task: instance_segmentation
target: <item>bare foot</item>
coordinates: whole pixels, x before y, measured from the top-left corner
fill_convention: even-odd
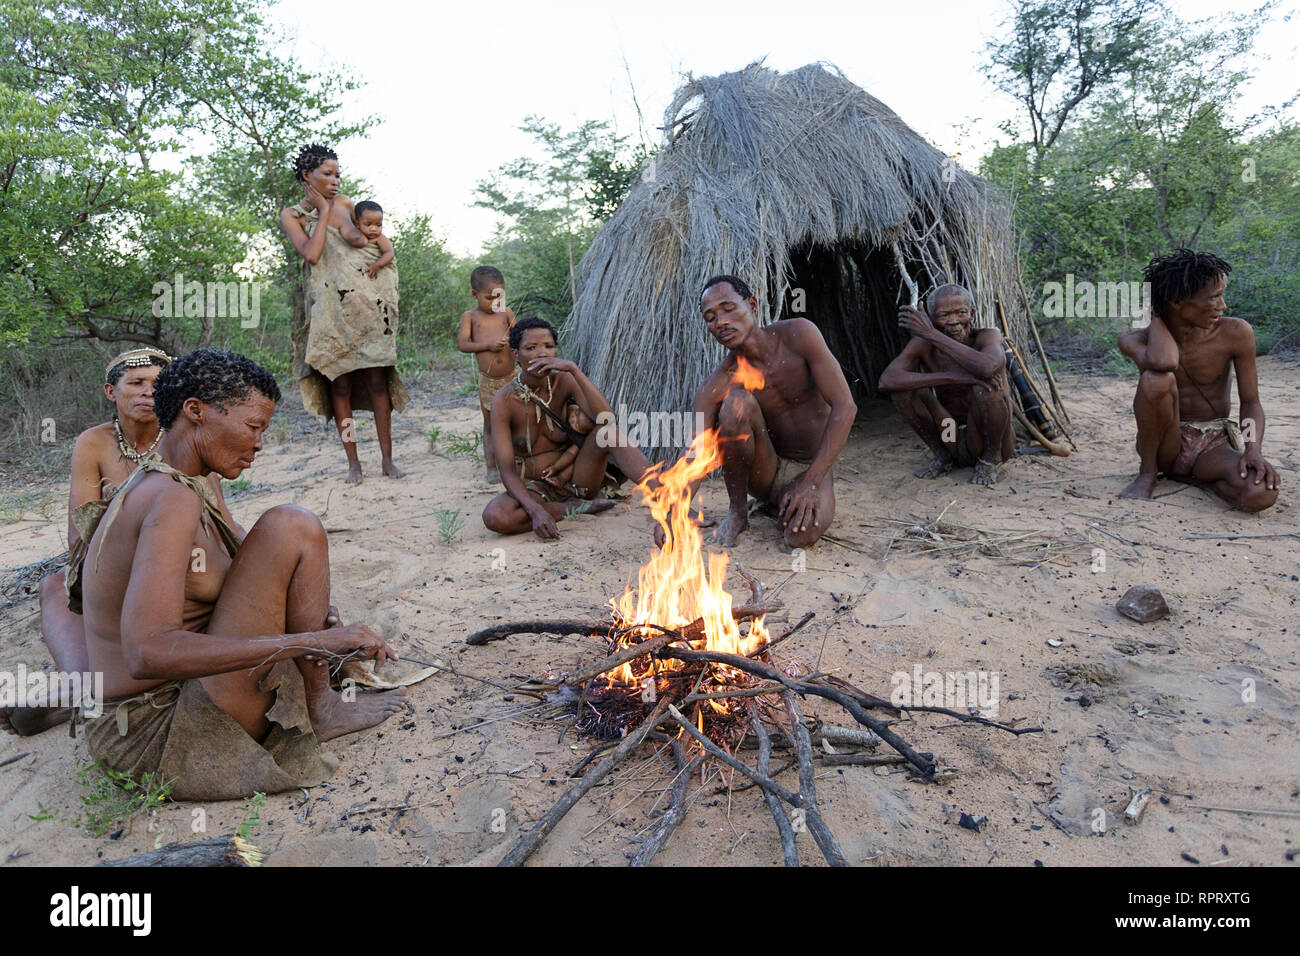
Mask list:
[[[933,479],[952,470],[953,466],[953,459],[947,451],[934,452],[932,460],[926,465],[912,472],[915,477],[923,479]]]
[[[404,471],[397,466],[391,459],[383,460],[382,467],[382,471],[384,475],[393,478],[401,478],[405,476]]]
[[[361,465],[358,463],[351,466],[345,479],[345,484],[361,484],[363,477]]]
[[[1155,474],[1141,473],[1120,493],[1120,497],[1131,498],[1150,499],[1153,495],[1157,479]]]
[[[339,693],[328,691],[308,701],[308,709],[312,728],[318,740],[322,742],[379,724],[403,709],[405,705],[406,688],[378,693],[355,693],[355,699],[344,700]]]
[[[726,519],[716,528],[711,537],[712,542],[722,547],[730,547],[734,546],[740,534],[748,529],[748,518],[745,511],[737,512],[728,512]]]
[[[495,466],[490,466],[486,468],[485,476],[487,482],[494,484],[498,484],[502,481],[499,469]]]
[[[72,712],[70,708],[62,707],[0,707],[0,731],[26,737],[35,735],[66,722],[71,718]]]
[[[565,508],[564,518],[570,518],[582,514],[598,514],[613,508],[616,502],[610,499],[598,498],[591,499],[571,498],[560,502]]]
[[[969,483],[986,486],[990,486],[998,482],[1003,476],[1002,467],[998,462],[979,459]]]

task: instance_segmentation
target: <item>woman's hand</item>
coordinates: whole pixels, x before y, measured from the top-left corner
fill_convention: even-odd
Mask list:
[[[575,372],[579,370],[574,362],[556,357],[533,359],[528,368],[529,372],[536,375],[547,375],[557,372]]]
[[[374,658],[376,672],[382,669],[387,659],[400,660],[397,654],[387,645],[385,641],[363,624],[333,626],[317,634],[323,648],[330,652],[362,660]]]
[[[543,540],[556,540],[560,538],[560,533],[555,520],[546,509],[538,506],[532,515],[533,530],[537,536]]]
[[[323,220],[327,216],[331,209],[332,205],[332,201],[326,198],[309,182],[304,182],[305,190],[305,195],[304,204],[311,208],[319,209]]]

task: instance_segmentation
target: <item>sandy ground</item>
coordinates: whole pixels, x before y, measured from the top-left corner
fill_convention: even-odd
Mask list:
[[[1035,864],[1286,865],[1300,815],[1297,546],[1295,538],[1191,539],[1194,534],[1255,535],[1297,531],[1300,365],[1268,357],[1259,363],[1269,454],[1284,478],[1282,501],[1262,517],[1233,513],[1202,491],[1162,482],[1156,501],[1136,503],[1116,497],[1135,465],[1130,380],[1066,375],[1062,382],[1080,452],[1072,458],[1021,457],[1003,483],[988,491],[967,485],[968,470],[925,483],[909,477],[923,450],[884,403],[864,409],[838,467],[836,537],[807,552],[805,570],[793,574],[770,519],[756,518],[734,555],[780,594],[792,621],[813,610],[814,622],[775,653],[779,662],[830,671],[887,697],[893,673],[989,671],[999,674],[1000,716],[1044,731],[1020,736],[925,714],[900,729],[913,745],[956,771],[941,786],[918,783],[897,767],[826,768],[817,781],[818,798],[852,863]],[[254,485],[231,506],[246,527],[267,507],[290,500],[318,512],[330,532],[335,599],[347,620],[364,619],[413,659],[437,661],[502,685],[592,660],[601,650],[591,637],[520,636],[474,649],[463,644],[468,633],[501,620],[597,616],[649,554],[649,518],[629,501],[607,515],[567,521],[560,542],[494,536],[482,527],[479,511],[494,491],[473,459],[430,454],[426,431],[470,435],[482,422],[471,396],[425,388],[395,429],[405,481],[382,478],[369,425],[361,431],[365,484],[346,487],[342,453],[328,433],[293,416],[248,474]],[[406,714],[331,744],[343,763],[329,784],[269,798],[251,835],[272,864],[491,864],[556,800],[591,743],[519,714],[529,700],[477,680],[439,675],[412,689]],[[0,738],[0,860],[4,865],[85,864],[234,829],[246,813],[240,802],[174,805],[136,816],[115,838],[91,839],[65,821],[80,811],[85,744],[61,729],[31,739]],[[619,771],[571,812],[533,858],[533,864],[622,864],[665,806],[666,763],[649,755]],[[778,864],[781,856],[774,828],[755,789],[732,794],[717,772],[692,780],[690,814],[655,863],[685,865]],[[1062,542],[1060,557],[1032,568],[984,554],[882,554],[895,518],[933,519],[947,506],[946,520],[994,532],[1035,530]],[[35,596],[0,611],[0,668],[52,666],[39,636]],[[14,568],[62,551],[62,516],[0,527],[0,568]],[[1114,602],[1135,583],[1158,586],[1173,609],[1168,620],[1141,626],[1117,615]],[[1133,788],[1156,791],[1139,825],[1120,821]],[[449,544],[438,536],[438,509],[459,509],[468,519]],[[982,833],[957,826],[962,812],[989,818]],[[1204,810],[1202,805],[1286,811],[1289,816]],[[710,484],[704,502],[715,513],[725,502],[720,484]],[[810,835],[802,834],[801,857],[821,864]],[[838,708],[814,702],[808,708],[843,724]],[[1093,548],[1105,549],[1105,570],[1094,573]]]

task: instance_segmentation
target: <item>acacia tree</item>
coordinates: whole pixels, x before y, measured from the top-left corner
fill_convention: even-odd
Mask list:
[[[987,71],[997,87],[1015,97],[1023,105],[1028,126],[1032,170],[1038,173],[1046,155],[1059,138],[1069,120],[1090,96],[1122,78],[1141,58],[1152,37],[1153,26],[1147,18],[1158,0],[1016,0],[1011,14],[1001,29],[1002,40],[988,42],[989,62]]]
[[[211,338],[211,317],[154,315],[152,286],[179,273],[198,280],[237,279],[251,239],[274,222],[274,215],[291,193],[286,157],[305,139],[325,137],[336,141],[365,128],[365,121],[343,124],[334,119],[339,93],[352,84],[332,73],[313,70],[273,51],[277,38],[265,20],[262,0],[0,0],[0,101],[8,120],[0,137],[0,333],[15,341],[61,337],[85,340],[104,355],[107,343],[142,342],[171,348]],[[210,159],[186,155],[205,140],[217,144]]]
[[[524,157],[505,164],[477,186],[475,205],[496,211],[503,219],[484,254],[506,273],[508,287],[523,291],[510,294],[516,311],[528,310],[559,326],[565,321],[572,304],[577,265],[602,222],[613,213],[651,154],[643,145],[631,149],[628,137],[616,135],[605,121],[587,121],[570,130],[532,115],[519,127],[534,138],[543,160]]]
[[[1132,279],[1135,268],[1160,249],[1175,245],[1197,245],[1232,212],[1247,185],[1243,176],[1244,143],[1250,120],[1234,121],[1226,111],[1250,76],[1246,64],[1256,34],[1273,7],[1188,24],[1158,0],[1018,0],[1002,40],[989,43],[991,79],[1023,105],[1023,121],[1003,128],[1014,142],[993,149],[980,170],[1011,193],[1021,237],[1024,270],[1031,287],[1071,271],[1095,279]]]

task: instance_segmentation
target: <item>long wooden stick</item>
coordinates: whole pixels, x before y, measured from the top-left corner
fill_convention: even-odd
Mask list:
[[[1073,449],[1078,450],[1063,422],[1068,422],[1068,415],[1062,410],[1059,415],[1055,414],[1056,409],[1046,398],[1032,377],[1029,368],[1010,333],[1008,324],[999,301],[995,299],[995,305],[1004,331],[1005,341],[1024,374],[1025,380],[1038,399],[1045,416],[1060,433]],[[1051,374],[1044,354],[1044,367],[1048,372],[1050,384],[1055,406],[1060,407],[1060,399],[1055,390],[1054,379],[1050,378]],[[1059,454],[1049,440],[1040,439],[1048,449],[1055,454]],[[1029,427],[1026,416],[1020,420],[1037,436],[1038,432]],[[1013,401],[1013,410],[1017,407]]]
[[[780,802],[775,795],[764,788],[762,793],[778,831],[784,862],[787,867],[795,867],[799,865],[795,836],[790,822]],[[771,780],[770,767],[771,740],[754,703],[750,702],[748,706],[748,715],[758,741],[758,771],[765,777]]]
[[[1036,343],[1054,402],[1065,422],[1070,423],[1070,417],[1059,395],[1055,379],[1050,367],[1050,363],[1038,333],[1037,325],[1033,317],[1033,307],[1021,276],[1019,258],[1017,254],[1016,277],[1032,333]]]
[[[859,723],[870,728],[897,752],[901,754],[928,780],[932,780],[936,769],[933,760],[925,758],[890,730],[887,724],[867,714],[861,704],[850,695],[837,689],[794,679],[771,666],[734,655],[704,651],[670,650],[663,655],[681,660],[720,663],[783,684],[786,688],[802,695],[812,694],[832,700],[847,709]],[[961,717],[955,711],[950,716]]]
[[[670,805],[661,818],[654,832],[638,851],[630,863],[632,867],[648,866],[686,816],[685,802],[691,776],[705,758],[701,756],[688,763],[680,740],[673,738],[670,743],[678,773],[672,785]]]
[[[261,865],[263,854],[257,847],[233,835],[188,843],[174,843],[155,850],[97,864],[102,867],[151,867],[158,866],[175,867],[179,866],[202,867],[255,867]]]
[[[799,794],[804,805],[805,821],[809,830],[829,865],[833,867],[846,867],[850,865],[833,834],[820,812],[815,793],[815,770],[813,764],[811,742],[794,694],[786,691],[782,696],[791,725],[791,732],[798,759],[800,786]]]
[[[1241,814],[1252,814],[1269,815],[1300,818],[1300,811],[1270,809],[1244,808],[1188,804],[1186,809],[1199,809],[1211,811],[1229,812]]]
[[[478,631],[466,637],[465,644],[478,646],[519,633],[596,634],[609,629],[612,625],[608,622],[559,620],[557,621],[527,621],[507,623]]]
[[[1199,534],[1185,535],[1183,540],[1196,539],[1224,539],[1228,540],[1273,538],[1282,537],[1300,538],[1300,532],[1276,532],[1270,533],[1224,534]]]
[[[535,851],[545,838],[582,797],[608,775],[622,761],[632,754],[642,743],[647,735],[663,718],[665,708],[670,706],[669,697],[662,697],[648,717],[634,730],[628,733],[616,750],[585,774],[582,779],[567,790],[555,804],[528,833],[524,835],[498,865],[504,867],[521,866]]]
[[[900,755],[843,754],[823,754],[820,758],[826,766],[867,766],[899,764],[906,763],[905,759]]]
[[[1071,454],[1070,449],[1061,444],[1053,442],[1045,437],[1013,402],[1010,407],[1017,420],[1029,431],[1031,435],[1054,455],[1060,457],[1067,457]]]
[[[693,723],[682,715],[675,706],[670,705],[667,710],[672,717],[690,736],[715,758],[743,774],[766,791],[796,807],[801,807],[798,795],[788,790],[769,778],[762,776],[753,768],[728,754],[696,729]]]

